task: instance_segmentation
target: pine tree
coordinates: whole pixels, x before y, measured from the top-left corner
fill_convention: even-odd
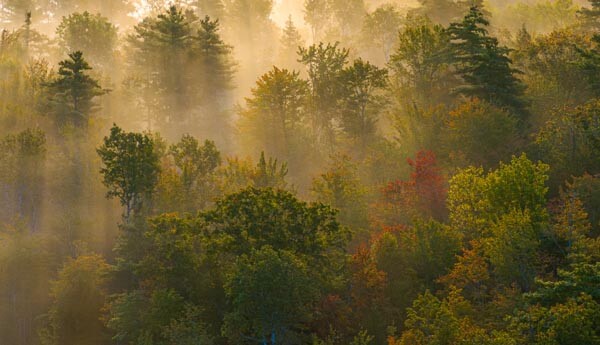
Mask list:
[[[463,84],[454,91],[468,97],[477,97],[498,106],[507,108],[522,116],[526,115],[526,104],[522,98],[524,86],[514,75],[520,72],[511,67],[512,62],[508,56],[510,49],[500,46],[497,39],[488,35],[487,27],[490,24],[479,7],[473,6],[461,22],[450,24],[448,30],[451,40],[451,46],[458,75],[463,78]]]
[[[93,69],[83,57],[82,51],[77,51],[68,55],[69,59],[61,61],[59,65],[58,77],[47,85],[50,99],[51,111],[56,118],[58,126],[70,124],[80,128],[86,128],[88,120],[91,114],[99,109],[93,100],[96,97],[107,93],[109,90],[102,89],[97,81],[85,72]]]
[[[281,46],[279,56],[279,60],[282,65],[287,68],[297,69],[299,70],[301,66],[297,61],[297,52],[299,48],[304,46],[305,43],[300,33],[292,20],[291,14],[286,22],[286,25],[283,31],[280,41]]]
[[[221,131],[228,125],[228,117],[224,110],[230,102],[229,93],[233,88],[233,78],[235,71],[235,64],[232,57],[232,48],[222,40],[219,33],[220,28],[219,19],[212,20],[207,15],[204,19],[200,20],[197,32],[192,38],[193,40],[191,68],[198,71],[199,79],[189,81],[196,92],[189,97],[195,98],[194,103],[201,106],[206,120],[201,124],[208,129],[202,134],[209,135]]]

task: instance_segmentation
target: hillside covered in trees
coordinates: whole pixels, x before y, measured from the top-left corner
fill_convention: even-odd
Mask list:
[[[0,345],[514,345],[600,345],[600,1],[535,0],[278,0],[0,0]]]

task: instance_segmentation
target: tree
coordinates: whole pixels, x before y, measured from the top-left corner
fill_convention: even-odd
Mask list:
[[[84,58],[82,51],[77,51],[69,54],[69,59],[61,61],[59,65],[58,77],[47,84],[48,92],[50,97],[49,101],[52,113],[58,126],[72,125],[78,128],[86,129],[88,124],[89,118],[98,109],[93,100],[96,97],[107,93],[109,90],[102,89],[97,81],[85,72],[92,69]]]
[[[202,215],[206,222],[216,229],[211,235],[219,239],[223,246],[222,250],[239,255],[251,253],[252,249],[258,249],[267,245],[277,250],[284,250],[291,251],[303,258],[311,259],[311,267],[332,267],[344,251],[348,238],[346,230],[335,219],[335,211],[320,203],[308,204],[297,199],[291,193],[281,190],[275,190],[270,188],[260,189],[250,187],[227,196],[217,202],[215,208]]]
[[[62,51],[66,53],[77,51],[84,52],[89,60],[96,66],[101,66],[105,69],[109,68],[114,58],[113,54],[117,43],[117,27],[111,23],[107,18],[97,14],[93,15],[86,11],[82,13],[73,13],[68,16],[63,18],[56,31]]]
[[[580,176],[586,173],[593,175],[600,172],[600,158],[595,154],[600,148],[599,124],[600,114],[600,101],[592,100],[574,109],[567,109],[546,123],[535,136],[535,143],[536,153],[553,167],[552,174],[553,185],[559,185],[572,176]]]
[[[482,168],[469,167],[462,169],[451,178],[448,193],[448,206],[450,222],[455,229],[459,229],[466,235],[465,240],[484,238],[489,237],[491,229],[496,222],[508,213],[519,212],[528,216],[536,234],[540,236],[542,230],[548,222],[548,214],[546,206],[546,195],[548,191],[547,184],[549,166],[541,162],[534,163],[523,154],[518,157],[513,156],[510,163],[501,163],[497,169],[485,174]]]
[[[436,24],[446,25],[455,20],[457,20],[464,16],[468,12],[469,6],[473,3],[478,3],[478,1],[473,2],[449,0],[419,0],[421,7],[417,10],[420,14],[429,18]]]
[[[511,211],[501,217],[491,230],[492,234],[487,248],[485,250],[495,272],[507,286],[513,283],[518,284],[522,291],[530,291],[533,287],[534,280],[537,266],[536,259],[540,244],[538,231],[535,229],[528,211]]]
[[[43,214],[42,202],[44,183],[44,172],[47,150],[45,133],[39,129],[28,129],[15,135],[7,135],[0,143],[0,159],[2,167],[0,171],[0,180],[3,184],[4,193],[2,219],[9,224],[16,221],[15,216],[21,222],[27,223],[31,232],[37,232],[41,226],[40,221]]]
[[[226,167],[221,171],[222,181],[221,180],[223,194],[228,194],[237,192],[247,187],[285,189],[287,185],[286,177],[288,173],[288,167],[286,162],[278,163],[278,160],[271,157],[266,160],[264,152],[261,152],[261,156],[255,166],[250,159],[245,160],[241,160],[237,158],[228,158]]]
[[[186,73],[188,65],[186,49],[191,46],[192,34],[190,19],[186,18],[182,11],[175,6],[171,6],[168,10],[160,14],[155,18],[146,18],[140,23],[134,27],[134,33],[130,34],[127,38],[131,52],[131,65],[137,73],[146,75],[141,77],[148,89],[147,98],[156,98],[165,109],[154,114],[156,121],[163,126],[176,126],[187,120],[186,117],[190,115],[185,112],[188,104],[190,89],[196,84],[188,82]],[[151,99],[146,99],[146,106],[150,108]]]
[[[493,167],[500,161],[505,160],[511,156],[515,151],[520,138],[517,119],[509,112],[478,99],[472,99],[464,102],[451,111],[447,121],[445,130],[448,149],[453,157],[462,157],[468,163],[476,166]]]
[[[198,12],[202,15],[208,16],[215,19],[220,20],[225,19],[225,5],[223,0],[196,0],[195,2],[198,9]]]
[[[589,295],[583,294],[579,296],[574,297],[563,303],[557,304],[550,307],[535,306],[530,306],[527,310],[518,312],[516,316],[511,318],[510,330],[521,343],[542,344],[563,344],[567,345],[584,344],[598,344],[600,340],[597,329],[597,321],[600,316],[598,312],[600,306]]]
[[[391,54],[398,37],[398,33],[402,20],[399,12],[394,6],[388,4],[379,7],[371,13],[367,14],[362,28],[363,34],[368,45],[377,47],[383,55],[385,63],[389,62]]]
[[[592,38],[595,47],[586,47],[585,45],[581,44],[575,47],[577,53],[581,56],[577,65],[580,73],[583,74],[586,81],[595,97],[600,95],[600,83],[598,83],[598,77],[600,74],[600,50],[597,48],[600,43],[600,34],[595,34]]]
[[[518,46],[518,50],[513,52],[515,64],[524,72],[522,78],[527,86],[527,92],[532,102],[532,109],[538,113],[551,112],[557,108],[562,107],[566,104],[580,104],[590,99],[595,92],[593,88],[593,65],[589,65],[592,69],[588,70],[583,65],[582,53],[591,47],[591,42],[583,33],[579,33],[570,28],[559,29],[545,35],[541,35],[531,38],[527,32],[523,32]]]
[[[337,21],[337,28],[339,32],[339,37],[342,42],[347,42],[353,39],[359,33],[363,25],[364,19],[367,14],[365,0],[329,0],[329,7],[334,19]]]
[[[205,136],[211,138],[215,132],[226,128],[227,120],[225,108],[228,103],[228,93],[232,87],[232,81],[234,66],[231,56],[232,48],[223,41],[219,34],[219,21],[205,17],[201,21],[191,12],[184,12],[176,6],[172,6],[155,17],[148,17],[134,27],[134,33],[127,37],[132,72],[129,77],[133,87],[142,89],[141,100],[146,108],[149,125],[156,123],[167,133],[167,137],[173,137],[184,131],[206,131]]]
[[[383,96],[378,92],[385,88],[387,84],[387,70],[379,68],[361,59],[356,59],[353,64],[342,70],[340,78],[345,89],[341,101],[342,114],[341,118],[343,130],[351,137],[360,141],[363,145],[375,135],[377,119],[379,114],[382,110],[384,102]]]
[[[522,99],[524,88],[520,81],[514,75],[519,72],[511,67],[511,61],[508,57],[509,49],[505,47],[500,46],[497,39],[489,36],[486,28],[489,24],[479,6],[472,6],[462,21],[450,24],[448,31],[451,41],[452,50],[458,75],[462,78],[464,84],[457,88],[456,92],[463,95],[482,99],[500,107],[505,107],[514,112],[523,119],[525,115],[525,103]]]
[[[102,309],[107,299],[108,275],[111,268],[100,255],[84,255],[67,261],[59,273],[57,280],[53,282],[51,290],[52,303],[48,315],[48,326],[42,331],[43,343],[48,345],[69,343],[86,344],[109,344],[109,336],[101,320]]]
[[[241,118],[240,127],[261,150],[267,150],[267,153],[276,157],[294,157],[300,148],[299,143],[305,112],[308,83],[300,78],[298,72],[290,71],[273,67],[273,69],[259,78],[251,91],[252,97],[246,99],[246,107],[240,112]]]
[[[403,338],[410,336],[425,341],[429,344],[435,345],[452,344],[455,339],[458,338],[458,320],[448,306],[446,301],[441,301],[428,291],[421,295],[413,302],[413,306],[407,310],[407,319],[405,324],[409,331],[403,334]]]
[[[366,198],[366,188],[363,187],[358,177],[357,168],[348,156],[343,155],[341,156],[334,156],[328,170],[313,179],[311,190],[312,193],[318,201],[331,206],[339,211],[338,218],[342,224],[351,227],[356,231],[366,229],[368,225],[367,213],[365,212],[367,207]]]
[[[597,32],[600,28],[598,24],[598,18],[600,18],[600,2],[597,0],[589,0],[591,7],[582,7],[578,12],[579,18],[582,23],[582,26],[586,29],[593,30],[591,31]]]
[[[122,205],[126,207],[125,218],[128,222],[132,213],[137,216],[153,192],[158,178],[159,170],[159,157],[155,149],[153,140],[148,135],[137,133],[128,133],[113,124],[110,135],[104,138],[104,144],[96,150],[104,165],[100,172],[103,176],[103,184],[108,188],[107,197],[118,197]]]
[[[310,311],[318,296],[317,286],[314,285],[309,269],[304,262],[290,252],[284,251],[278,251],[269,246],[254,250],[248,255],[242,255],[238,260],[233,271],[225,283],[225,290],[232,307],[231,311],[225,316],[223,332],[230,340],[238,343],[250,341],[266,344],[288,344],[301,342],[303,330],[311,319]]]
[[[383,190],[385,201],[391,205],[393,210],[401,211],[408,219],[424,215],[438,219],[444,219],[446,214],[445,202],[447,193],[446,180],[442,174],[438,166],[435,154],[430,151],[418,151],[414,159],[408,158],[407,161],[413,170],[408,181],[397,180],[389,183]]]
[[[329,4],[328,0],[304,0],[304,19],[307,24],[311,27],[312,35],[312,43],[315,44],[321,40],[323,32],[322,31],[331,15]]]
[[[396,47],[390,58],[389,67],[392,72],[393,87],[400,93],[396,96],[400,102],[407,102],[402,98],[407,97],[413,102],[427,106],[436,106],[443,101],[448,101],[448,89],[454,87],[455,81],[450,71],[451,58],[448,53],[450,41],[449,33],[440,25],[434,24],[427,19],[416,18],[407,23],[398,33]]]
[[[305,42],[293,21],[291,15],[287,19],[280,41],[280,45],[279,60],[282,65],[287,68],[296,70],[300,70],[301,65],[297,62],[297,52],[299,48],[304,46]]]
[[[191,63],[196,64],[200,77],[196,82],[200,84],[199,101],[204,110],[204,115],[209,121],[204,121],[209,128],[206,134],[209,135],[216,131],[222,131],[227,128],[229,119],[225,110],[226,105],[229,103],[229,92],[234,88],[233,79],[235,71],[235,64],[232,57],[232,47],[224,42],[220,36],[220,23],[218,19],[212,20],[207,16],[200,21],[197,35],[192,38],[197,47],[193,48],[192,56],[198,60]]]
[[[170,146],[167,153],[169,158],[169,163],[163,162],[156,189],[157,195],[155,205],[160,211],[177,211],[194,212],[202,209],[210,204],[217,193],[217,170],[221,165],[221,155],[213,141],[205,140],[202,145],[192,136],[187,134],[182,136],[179,142]]]
[[[327,143],[333,146],[334,138],[334,134],[333,121],[339,117],[338,103],[342,96],[344,91],[343,84],[341,78],[341,72],[345,67],[349,53],[348,49],[342,49],[338,48],[338,44],[326,44],[320,43],[317,45],[313,45],[307,48],[300,48],[299,53],[300,57],[299,61],[306,66],[309,78],[310,102],[310,112],[312,129],[316,136],[318,141]]]

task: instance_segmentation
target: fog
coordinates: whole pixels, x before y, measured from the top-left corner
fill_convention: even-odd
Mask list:
[[[485,322],[469,324],[491,337],[506,333],[514,342],[486,342],[490,344],[525,344],[503,319],[536,289],[537,279],[555,279],[576,255],[594,261],[593,245],[573,245],[583,251],[570,256],[572,240],[559,237],[562,208],[581,207],[590,223],[580,238],[597,240],[597,190],[597,161],[597,98],[599,9],[584,0],[496,0],[476,1],[425,0],[0,0],[0,345],[63,344],[276,344],[275,334],[283,334],[281,344],[430,344],[413,341],[409,306],[428,295],[450,305],[463,290],[449,286],[458,256],[482,252],[491,273],[478,287],[490,295],[472,298],[473,310],[495,310]],[[483,190],[501,179],[508,163],[543,175],[539,205],[522,211],[519,220],[530,219],[540,238],[516,239],[503,232],[504,240],[541,243],[533,267],[515,268],[525,253],[490,252],[495,238],[513,219],[491,210],[499,200],[486,201]],[[250,319],[236,308],[245,295],[235,293],[253,282],[230,278],[259,268],[273,253],[287,275],[302,282],[307,269],[336,276],[326,284],[320,276],[318,297],[307,297],[287,279],[270,278],[287,288],[283,300],[310,299],[310,308],[281,316],[285,326]],[[310,253],[300,253],[300,239],[277,240],[263,247],[253,233],[280,228],[285,233],[311,228],[321,236]],[[275,208],[291,199],[331,206],[337,212],[331,221],[323,210],[299,204],[283,211]],[[251,199],[255,189],[289,193],[276,200]],[[274,207],[264,219],[241,206],[246,201],[257,207]],[[229,226],[245,236],[210,237]],[[417,251],[427,247],[431,260],[419,267]],[[468,178],[482,190],[460,194]],[[565,197],[582,185],[581,204]],[[130,310],[150,306],[148,320]],[[471,198],[484,200],[481,205],[455,206]],[[418,243],[425,228],[424,241],[440,240],[448,246]],[[519,269],[528,277],[504,277]],[[177,304],[170,315],[157,312]],[[339,242],[326,237],[339,230]],[[277,292],[270,291],[266,301],[276,300]],[[151,276],[153,264],[162,277]],[[382,309],[368,309],[379,302]]]

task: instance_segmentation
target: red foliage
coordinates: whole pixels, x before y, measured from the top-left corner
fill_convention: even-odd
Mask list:
[[[431,151],[419,151],[416,155],[415,159],[408,158],[407,162],[413,169],[408,181],[397,180],[389,183],[383,190],[383,193],[386,203],[392,204],[405,212],[410,216],[416,215],[441,219],[445,218],[446,214],[445,204],[447,195],[446,179],[438,166],[435,154]]]

